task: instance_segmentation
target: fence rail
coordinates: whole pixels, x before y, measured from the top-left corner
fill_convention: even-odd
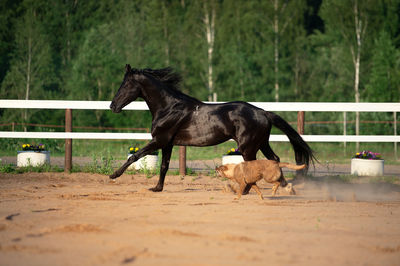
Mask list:
[[[263,109],[270,111],[289,111],[336,112],[400,112],[400,103],[361,103],[339,102],[248,102],[251,104]],[[10,108],[47,109],[64,109],[109,110],[110,101],[76,101],[54,100],[0,100],[0,108]],[[134,101],[122,109],[125,110],[148,110],[147,104],[143,101]],[[207,102],[205,103],[215,104],[222,103],[224,102]]]
[[[298,131],[303,134],[304,124],[304,112],[344,112],[344,119],[343,123],[345,123],[346,112],[388,112],[393,113],[394,135],[346,135],[345,130],[343,135],[309,135],[301,134],[305,141],[312,142],[394,142],[394,143],[400,142],[400,136],[397,135],[397,112],[400,112],[400,103],[359,103],[339,102],[335,103],[329,102],[249,102],[260,108],[270,111],[292,111],[299,112],[298,121]],[[15,109],[66,109],[66,132],[26,132],[0,131],[0,138],[40,138],[63,139],[69,140],[74,139],[132,139],[147,140],[151,139],[151,133],[105,133],[83,132],[71,132],[72,110],[109,110],[110,101],[71,101],[49,100],[0,100],[0,109],[14,108]],[[124,110],[149,110],[147,104],[142,101],[135,101],[124,107]],[[274,135],[270,135],[270,141],[289,141],[286,135]],[[210,104],[223,103],[221,102],[205,102]],[[395,144],[395,151],[398,146]]]
[[[29,138],[38,139],[42,138],[55,139],[126,139],[148,140],[152,139],[151,133],[100,133],[78,132],[8,132],[0,131],[0,138]],[[303,139],[308,142],[400,142],[400,136],[380,135],[361,135],[357,136],[353,135],[302,135]],[[269,140],[273,142],[288,142],[289,140],[286,135],[272,134]]]
[[[328,102],[249,102],[260,108],[270,111],[297,111],[328,112],[392,112],[396,116],[396,112],[400,112],[400,103],[356,103],[340,102],[336,103]],[[0,108],[37,109],[55,109],[96,110],[109,110],[110,101],[72,101],[50,100],[0,100]],[[26,132],[0,131],[0,138],[50,138],[61,139],[65,138],[76,139],[134,139],[147,140],[151,139],[151,133],[111,133],[73,132],[69,133],[57,132]],[[391,136],[383,135],[360,136],[338,135],[302,135],[305,140],[309,142],[400,142],[400,137],[395,134]],[[147,104],[142,101],[135,101],[126,106],[123,110],[148,110]],[[285,135],[271,135],[270,141],[289,141]],[[215,104],[215,102],[206,102],[208,103]]]

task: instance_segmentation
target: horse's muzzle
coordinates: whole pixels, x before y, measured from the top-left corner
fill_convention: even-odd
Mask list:
[[[115,113],[118,113],[122,111],[120,110],[122,109],[118,108],[117,107],[113,101],[110,105],[110,109]]]

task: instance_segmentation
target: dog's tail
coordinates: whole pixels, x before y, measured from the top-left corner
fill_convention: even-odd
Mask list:
[[[314,155],[313,151],[309,146],[297,132],[293,127],[292,127],[283,119],[278,115],[272,112],[266,112],[265,113],[267,118],[273,125],[286,134],[290,141],[294,150],[296,163],[301,164],[306,164],[306,169],[308,169],[310,163],[314,164],[314,160],[317,161]]]
[[[288,163],[283,162],[279,162],[279,167],[282,168],[284,167],[295,170],[300,170],[306,168],[306,164],[298,165],[296,165]]]

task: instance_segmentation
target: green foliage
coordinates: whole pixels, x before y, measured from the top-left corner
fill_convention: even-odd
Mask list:
[[[364,94],[365,101],[376,102],[384,102],[399,101],[400,89],[400,66],[399,62],[400,58],[400,53],[398,49],[396,49],[390,36],[386,31],[381,31],[374,43],[373,53],[371,61],[372,61],[371,75]]]
[[[64,171],[62,168],[48,164],[45,164],[37,166],[32,166],[32,165],[21,167],[16,167],[15,165],[11,164],[6,164],[0,163],[0,173],[18,173],[35,172],[39,173],[46,172],[60,172]]]
[[[215,42],[212,60],[214,88],[220,101],[238,100],[251,101],[274,101],[275,83],[279,86],[279,101],[354,101],[355,68],[354,63],[357,41],[355,35],[354,4],[358,4],[358,14],[362,25],[360,69],[360,101],[383,102],[398,102],[400,93],[399,11],[400,0],[310,1],[275,1],[264,1],[208,0],[204,1],[114,0],[97,1],[27,0],[12,1],[4,0],[0,5],[0,98],[7,99],[111,100],[119,87],[124,74],[124,65],[128,63],[137,68],[159,68],[170,65],[183,75],[182,91],[202,100],[208,100],[207,76],[208,52],[204,19],[206,7],[208,12],[215,10]],[[74,126],[151,128],[151,114],[146,111],[125,111],[117,115],[110,111],[74,110],[73,121]],[[64,125],[64,110],[22,110],[0,109],[0,123],[28,123]],[[342,124],[328,125],[306,125],[306,132],[312,134],[342,134]],[[361,126],[361,134],[391,134],[394,126],[387,124],[380,126],[371,124]],[[306,120],[341,122],[341,114],[309,113]],[[390,114],[363,113],[361,120],[391,120]],[[63,128],[32,127],[19,125],[15,130],[42,131],[63,131]],[[51,152],[63,153],[63,143],[52,139]],[[295,114],[284,114],[285,119],[295,121]],[[355,130],[349,124],[348,129],[349,134]],[[5,145],[14,145],[9,139]],[[10,130],[2,126],[0,130]]]
[[[97,173],[101,174],[108,175],[112,174],[114,170],[112,164],[114,160],[113,156],[109,155],[110,156],[101,156],[99,159],[94,153],[92,156],[92,163],[90,163],[86,165],[81,168],[79,167],[75,167],[71,172],[80,171],[92,173]]]
[[[11,164],[0,164],[0,172],[3,173],[11,173],[15,171],[15,166],[14,166]]]

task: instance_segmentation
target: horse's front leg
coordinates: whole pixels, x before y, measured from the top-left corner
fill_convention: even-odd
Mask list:
[[[111,175],[109,176],[112,180],[113,179],[117,178],[122,175],[131,164],[141,158],[153,152],[158,149],[157,147],[157,143],[153,141],[152,140],[149,144],[142,149],[140,150],[136,153],[129,157],[127,161],[117,170]]]
[[[161,192],[163,189],[165,177],[167,172],[169,168],[170,159],[172,152],[172,150],[173,146],[171,142],[170,144],[162,149],[162,162],[160,172],[159,180],[156,186],[152,188],[148,189],[154,192]]]
[[[115,179],[122,175],[131,164],[136,161],[140,158],[137,154],[133,154],[133,155],[129,157],[127,161],[117,170],[111,175],[108,177],[111,179]]]

